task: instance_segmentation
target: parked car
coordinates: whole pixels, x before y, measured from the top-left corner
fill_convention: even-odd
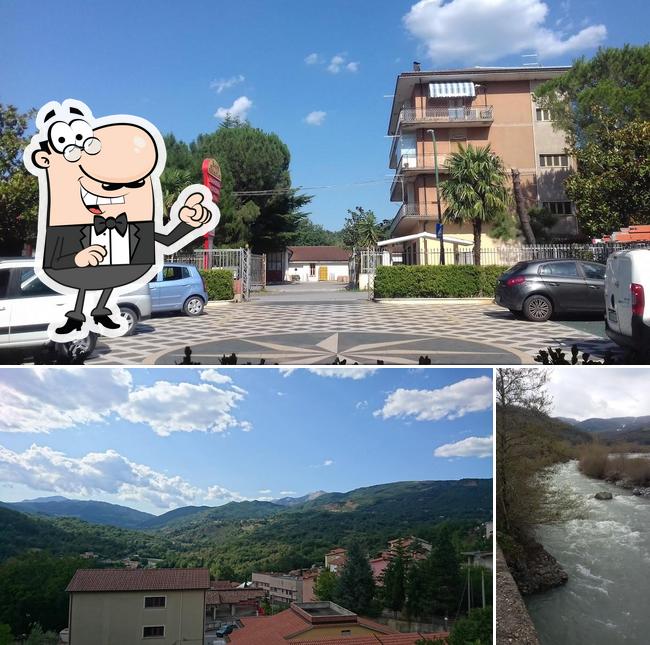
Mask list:
[[[606,320],[606,334],[617,344],[644,352],[650,351],[650,307],[646,307],[646,294],[650,294],[650,249],[631,249],[616,252],[608,258],[607,264],[605,288]]]
[[[232,633],[235,628],[235,625],[231,624],[225,624],[227,625],[223,625],[219,628],[217,630],[215,635],[218,637],[224,637]]]
[[[34,258],[15,258],[0,260],[0,349],[9,349],[42,348],[50,344],[46,329],[52,320],[63,319],[64,312],[73,307],[74,296],[62,295],[55,292],[39,280],[34,271]],[[148,286],[146,285],[138,290],[120,297],[118,303],[121,313],[128,321],[127,335],[134,334],[137,323],[150,317],[151,313],[151,299]],[[71,343],[60,343],[54,344],[57,350],[71,354],[89,356],[94,350],[97,339],[96,334],[92,333],[87,337]]]
[[[165,263],[163,268],[149,284],[153,312],[176,311],[181,311],[190,316],[197,316],[201,314],[208,300],[208,296],[205,283],[202,276],[194,265],[178,263]]]
[[[516,315],[522,315],[529,320],[541,322],[549,319],[552,315],[562,313],[587,313],[591,314],[604,313],[605,307],[604,297],[605,265],[598,263],[572,259],[568,260],[545,259],[519,262],[499,277],[496,289],[495,300],[497,304],[508,309]]]

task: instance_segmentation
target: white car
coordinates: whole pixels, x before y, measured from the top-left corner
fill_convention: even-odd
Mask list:
[[[22,350],[32,348],[37,349],[47,346],[50,342],[46,332],[51,320],[63,320],[65,312],[74,307],[74,296],[61,295],[53,291],[39,280],[34,271],[34,258],[14,258],[12,259],[0,259],[0,350],[13,349]],[[127,320],[129,325],[127,335],[134,334],[137,323],[151,317],[151,300],[148,284],[138,290],[120,297],[118,303],[121,313]],[[55,344],[56,349],[71,355],[80,355],[89,356],[95,348],[97,338],[96,334],[92,333],[84,339],[67,344]]]
[[[650,249],[632,249],[616,252],[608,258],[605,279],[606,333],[617,344],[644,352],[650,351],[650,301],[646,304],[646,298],[650,298]]]

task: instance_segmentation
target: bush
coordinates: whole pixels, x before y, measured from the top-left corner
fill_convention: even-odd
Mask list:
[[[484,296],[494,297],[497,278],[509,267],[503,266],[444,265],[422,266],[418,265],[400,265],[395,266],[378,266],[374,284],[375,296],[383,298],[435,298],[454,297],[458,298]]]
[[[230,300],[234,297],[233,282],[233,275],[231,271],[227,269],[212,269],[208,270],[200,270],[200,274],[204,278],[208,294],[209,300]]]
[[[579,470],[586,476],[595,478],[604,479],[608,463],[609,451],[606,447],[598,444],[591,444],[582,449],[579,460]]]

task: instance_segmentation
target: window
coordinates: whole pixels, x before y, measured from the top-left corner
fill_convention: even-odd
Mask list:
[[[536,115],[537,121],[551,121],[553,120],[549,109],[540,108],[536,108]]]
[[[19,282],[19,295],[22,297],[31,297],[46,296],[59,295],[41,282],[35,274],[32,268],[21,270]]]
[[[146,596],[144,604],[145,608],[164,608],[166,605],[166,596]]]
[[[143,629],[143,638],[147,638],[164,637],[165,635],[165,626],[144,626]]]
[[[568,154],[539,154],[539,163],[540,167],[568,167]]]
[[[604,265],[588,263],[580,263],[586,278],[589,279],[604,279],[606,266]]]
[[[572,261],[565,262],[555,262],[542,265],[539,270],[539,274],[543,276],[562,277],[579,277],[576,263]]]
[[[6,299],[8,287],[10,275],[10,269],[4,269],[0,271],[0,299]]]
[[[309,268],[309,273],[310,277],[314,277],[316,273],[316,267],[315,263],[310,263]]]
[[[164,281],[180,280],[189,277],[188,269],[184,267],[169,266],[163,268],[162,276]]]
[[[550,201],[548,202],[543,202],[542,206],[551,213],[557,215],[571,215],[572,211],[571,202],[567,201]]]

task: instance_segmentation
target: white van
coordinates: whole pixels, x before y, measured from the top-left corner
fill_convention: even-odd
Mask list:
[[[13,349],[21,350],[32,348],[37,350],[49,344],[47,329],[51,321],[62,318],[64,312],[72,308],[75,296],[64,296],[53,291],[39,280],[34,271],[34,258],[13,258],[0,260],[0,350]],[[120,296],[118,303],[121,313],[128,321],[127,335],[134,333],[137,323],[151,317],[151,299],[148,284],[132,293]],[[92,333],[86,338],[72,343],[56,344],[56,349],[71,354],[89,356],[95,348],[97,335]]]
[[[650,350],[650,299],[647,307],[645,298],[650,298],[650,249],[632,249],[616,252],[608,258],[605,279],[606,333],[617,344],[644,352]]]

